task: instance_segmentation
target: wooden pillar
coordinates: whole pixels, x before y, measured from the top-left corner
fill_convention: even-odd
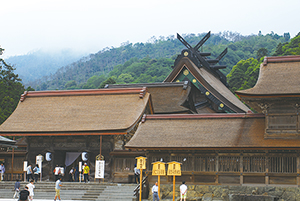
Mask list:
[[[101,160],[102,148],[102,135],[100,135],[100,148],[99,146],[100,150],[99,152],[100,156],[100,160]]]
[[[11,171],[11,182],[13,180],[13,176],[14,168],[13,169],[14,161],[14,148],[12,148],[12,158]],[[13,137],[13,140],[15,140],[15,137]]]
[[[298,152],[297,157],[297,185],[300,186],[300,176],[299,178],[300,170],[300,157]]]
[[[267,150],[265,156],[266,157],[265,160],[266,171],[265,172],[265,184],[268,185],[269,185],[269,174],[268,176],[269,170],[269,166],[270,164],[269,159],[269,155]]]
[[[173,201],[175,201],[175,175],[173,175]]]
[[[243,154],[241,151],[240,158],[240,185],[244,184],[243,183]]]
[[[217,185],[219,182],[218,183],[218,178],[219,164],[219,156],[217,151],[216,153],[216,159],[215,163],[216,169],[216,176],[215,179],[216,177],[215,182]]]

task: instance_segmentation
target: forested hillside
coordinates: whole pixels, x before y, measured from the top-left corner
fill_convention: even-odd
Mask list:
[[[142,82],[159,82],[163,81],[170,71],[175,58],[185,47],[180,41],[173,36],[168,37],[152,38],[148,43],[135,43],[137,44],[126,43],[117,48],[107,48],[95,54],[93,54],[76,62],[61,68],[55,73],[44,77],[34,82],[27,83],[26,86],[29,85],[38,90],[72,89],[93,88],[99,88],[102,81],[119,83]],[[283,44],[290,39],[288,32],[282,36],[273,33],[265,35],[257,34],[259,35],[243,36],[237,33],[228,32],[213,34],[201,48],[200,51],[205,52],[212,52],[211,58],[215,58],[228,46],[228,53],[220,62],[221,65],[227,65],[227,69],[222,70],[225,74],[229,73],[234,65],[238,62],[252,57],[255,58],[261,57],[261,55],[269,55],[274,53],[278,44]],[[203,37],[206,33],[196,35],[192,34],[182,35],[190,45],[196,45]]]
[[[127,44],[117,48],[111,48],[90,56],[68,66],[62,68],[53,75],[39,80],[36,85],[37,89],[71,89],[94,88],[104,87],[108,83],[140,83],[159,82],[163,81],[170,72],[175,58],[180,51],[185,48],[181,43],[172,37],[166,38],[161,38],[150,43]],[[227,71],[233,66],[232,71],[228,74],[227,79],[232,91],[250,88],[254,86],[258,76],[260,64],[263,60],[263,56],[268,55],[280,56],[287,55],[300,55],[300,33],[289,41],[289,33],[282,36],[275,34],[243,36],[226,32],[222,34],[214,34],[207,42],[201,51],[213,53],[214,58],[226,47],[230,48],[227,54],[220,63],[229,67]],[[7,64],[4,60],[0,58],[0,125],[13,112],[25,88],[17,74],[15,74],[15,68]],[[185,38],[189,43],[195,45],[204,36],[186,35]],[[0,48],[0,57],[5,49]],[[35,90],[28,86],[26,90]]]
[[[259,61],[259,59],[253,58],[247,58],[249,59],[239,61],[233,68],[231,72],[227,75],[227,80],[230,87],[233,92],[239,90],[241,90],[251,88],[255,85],[259,74],[260,64],[262,63],[263,59],[262,57]],[[274,56],[296,55],[300,55],[300,31],[295,37],[290,40],[290,42],[283,43],[279,43],[274,54],[271,55]]]
[[[19,75],[19,76],[25,84],[31,81],[33,81],[46,75],[49,75],[54,73],[60,68],[76,61],[85,56],[83,53],[74,52],[73,50],[63,50],[57,51],[51,50],[53,51],[47,50],[40,50],[29,53],[25,55],[13,56],[5,59],[6,63],[11,65],[16,68],[15,73]]]

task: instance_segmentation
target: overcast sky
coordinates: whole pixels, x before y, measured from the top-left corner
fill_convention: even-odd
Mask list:
[[[23,54],[43,48],[52,50],[64,48],[79,50],[90,53],[94,53],[106,47],[117,47],[127,40],[131,43],[146,42],[153,36],[167,36],[179,34],[192,33],[196,34],[210,31],[214,33],[226,31],[238,32],[244,35],[256,34],[261,30],[263,35],[272,32],[282,35],[288,31],[293,38],[300,31],[299,27],[300,17],[299,12],[300,0],[251,0],[246,1],[238,0],[150,0],[72,0],[0,0],[0,46],[5,49],[4,57]]]

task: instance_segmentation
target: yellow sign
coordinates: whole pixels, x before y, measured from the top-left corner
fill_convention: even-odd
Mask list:
[[[136,157],[137,161],[137,169],[146,169],[146,159],[148,158],[141,156],[140,157]]]
[[[174,161],[170,162],[168,164],[168,170],[167,175],[181,176],[181,163]]]
[[[153,163],[152,171],[152,175],[158,175],[156,176],[161,175],[166,175],[165,164],[166,163],[162,162],[158,161],[159,162],[153,162],[152,165]]]

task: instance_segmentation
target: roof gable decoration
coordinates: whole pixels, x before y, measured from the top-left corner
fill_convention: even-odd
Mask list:
[[[213,74],[214,76],[218,77],[223,84],[227,86],[228,86],[226,79],[226,76],[219,70],[227,67],[224,65],[215,65],[226,55],[227,51],[227,47],[216,59],[208,59],[207,56],[211,56],[211,53],[203,53],[199,51],[199,48],[209,39],[211,31],[210,33],[209,31],[195,47],[193,47],[188,43],[177,33],[177,38],[189,49],[182,50],[182,54],[178,56],[175,62],[175,66],[177,61],[178,61],[183,57],[189,57],[195,64],[198,68],[202,68],[203,67]]]
[[[181,54],[177,58],[174,64],[173,71],[169,75],[163,82],[169,82],[190,80],[201,92],[203,94],[207,95],[208,97],[215,105],[211,105],[216,112],[239,113],[245,113],[252,111],[245,105],[227,88],[228,86],[225,75],[223,75],[219,70],[227,66],[220,66],[216,65],[225,55],[227,52],[227,48],[215,59],[209,59],[206,57],[212,55],[209,53],[203,53],[198,50],[210,36],[210,31],[194,48],[189,44],[178,34],[177,37],[188,49],[183,50]]]
[[[215,104],[215,109],[217,112],[236,113],[246,113],[251,110],[241,102],[223,83],[214,76],[209,73],[206,69],[199,69],[189,58],[185,57],[180,60],[174,68],[170,75],[166,78],[165,82],[176,82],[188,80],[197,88],[198,88],[205,97]]]
[[[224,111],[228,113],[234,113],[235,111],[229,107],[215,95],[212,91],[213,90],[208,90],[193,74],[188,67],[187,63],[182,66],[182,68],[177,75],[177,77],[173,80],[177,80],[174,82],[180,82],[180,80],[191,80],[191,84],[192,82],[194,86],[200,90],[203,95],[204,93],[206,97],[211,101],[217,105],[219,111]]]

